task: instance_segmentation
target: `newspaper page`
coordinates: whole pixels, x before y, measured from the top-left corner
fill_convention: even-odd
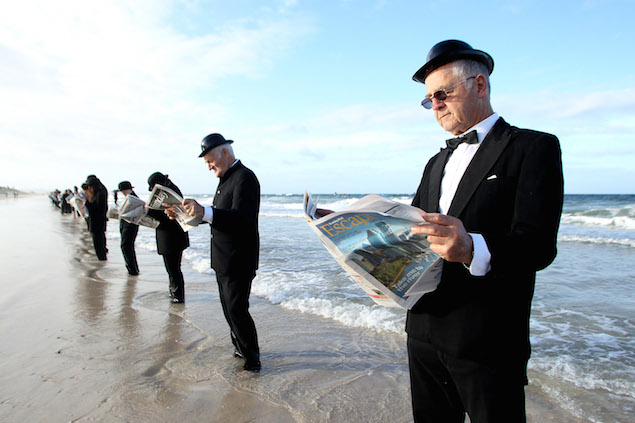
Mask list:
[[[190,216],[182,206],[183,198],[173,190],[159,184],[156,184],[151,192],[148,204],[149,208],[157,210],[164,210],[173,206],[175,207],[176,220],[184,231],[188,231],[197,226],[202,222],[202,218]]]
[[[160,222],[157,220],[147,215],[147,211],[145,207],[145,202],[136,196],[128,194],[119,211],[119,218],[130,223],[155,229],[159,226]]]
[[[304,199],[304,210],[309,224],[325,247],[343,268],[377,304],[393,307],[399,306],[409,310],[426,293],[434,291],[440,282],[443,260],[432,251],[425,235],[413,234],[411,230],[414,225],[426,224],[416,208],[375,195],[365,196],[344,211],[327,214],[318,207],[307,192]]]
[[[85,205],[85,201],[83,199],[76,195],[72,195],[72,199],[71,197],[70,200],[67,200],[75,210],[78,216],[85,218],[88,216],[88,212]]]

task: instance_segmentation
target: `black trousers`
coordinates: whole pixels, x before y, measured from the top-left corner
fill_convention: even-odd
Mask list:
[[[120,226],[121,240],[121,249],[125,262],[129,275],[138,275],[139,271],[134,244],[138,233],[139,225],[128,224]]]
[[[230,327],[232,343],[240,353],[244,356],[247,363],[259,363],[259,349],[256,328],[253,320],[249,312],[249,298],[252,282],[255,276],[255,273],[244,276],[233,276],[216,274],[221,303],[225,317]]]
[[[107,260],[107,256],[106,237],[105,232],[91,232],[91,233],[96,254],[99,260]]]
[[[181,269],[182,251],[176,253],[163,255],[164,264],[169,277],[169,285],[171,297],[184,301],[185,298],[184,281],[183,275]]]
[[[464,423],[466,411],[472,423],[526,423],[524,381],[512,378],[508,370],[495,368],[490,365],[455,358],[441,352],[431,345],[412,338],[408,336],[408,350],[414,423]]]

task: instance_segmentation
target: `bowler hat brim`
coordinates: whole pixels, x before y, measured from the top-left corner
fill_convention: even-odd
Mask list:
[[[486,67],[490,75],[492,73],[494,66],[494,61],[490,55],[482,51],[469,48],[470,49],[450,49],[437,55],[432,58],[425,64],[413,75],[412,80],[425,84],[425,80],[430,73],[443,65],[459,60],[473,60],[483,63]]]

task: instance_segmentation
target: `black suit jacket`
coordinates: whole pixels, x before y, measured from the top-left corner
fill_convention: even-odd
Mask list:
[[[260,185],[254,173],[239,161],[233,166],[221,177],[213,202],[213,218],[211,226],[212,241],[211,246],[211,266],[218,274],[229,275],[244,275],[253,274],[258,267],[259,251],[258,217],[260,200]]]
[[[158,220],[160,223],[156,230],[157,251],[159,255],[171,255],[181,252],[189,247],[189,237],[187,232],[184,232],[176,220],[172,220],[161,210],[157,210],[149,209],[148,215]],[[176,185],[170,181],[166,186],[182,196],[180,189]]]
[[[86,207],[89,213],[88,220],[88,226],[91,233],[105,232],[107,224],[107,212],[108,208],[107,199],[108,194],[105,187],[98,188],[93,196],[91,201],[86,201]]]
[[[504,367],[519,377],[526,378],[526,364],[530,354],[529,335],[529,317],[534,288],[536,271],[548,266],[556,256],[556,239],[563,203],[563,181],[559,140],[553,135],[512,127],[500,118],[484,140],[462,178],[447,214],[459,218],[468,232],[482,234],[491,253],[491,270],[483,277],[473,277],[461,263],[445,262],[440,284],[434,292],[426,295],[408,312],[406,328],[409,336],[432,344],[447,354]],[[441,179],[449,150],[444,149],[429,161],[412,204],[428,212],[438,212]]]

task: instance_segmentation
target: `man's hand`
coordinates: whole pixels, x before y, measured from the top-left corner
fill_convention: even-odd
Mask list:
[[[175,220],[176,218],[176,214],[175,212],[176,206],[171,206],[171,207],[164,209],[164,213],[172,220]]]
[[[447,261],[452,262],[461,262],[470,265],[473,257],[473,243],[472,238],[465,229],[461,220],[454,217],[436,213],[428,213],[421,211],[421,215],[429,224],[414,226],[412,232],[418,234],[428,235],[428,240],[431,244],[431,250]]]
[[[182,204],[190,216],[199,217],[203,217],[205,213],[205,211],[204,207],[199,204],[196,200],[190,199],[184,199]]]

